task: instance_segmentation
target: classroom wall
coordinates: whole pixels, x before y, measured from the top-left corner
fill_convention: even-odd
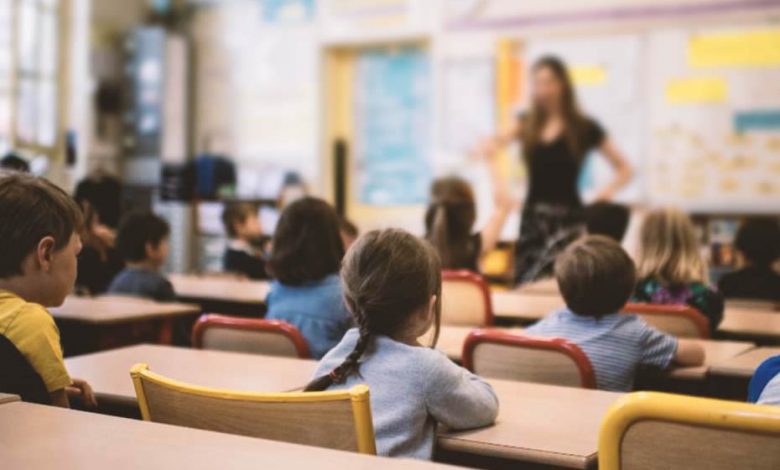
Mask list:
[[[310,180],[315,193],[330,199],[332,195],[329,122],[339,120],[338,111],[327,104],[332,89],[326,59],[330,51],[346,48],[359,49],[366,46],[414,42],[426,44],[431,56],[434,95],[433,129],[431,157],[436,175],[458,170],[484,186],[486,178],[479,165],[465,158],[462,150],[451,148],[442,115],[448,111],[443,72],[451,63],[464,60],[495,60],[497,42],[502,38],[538,38],[634,32],[693,24],[732,25],[741,23],[774,22],[780,19],[780,3],[763,0],[688,0],[683,2],[668,0],[638,2],[634,0],[578,0],[540,1],[490,0],[471,2],[447,2],[443,0],[403,0],[384,2],[384,13],[372,16],[368,12],[375,1],[351,2],[324,0],[317,2],[318,13],[314,19],[303,24],[267,24],[258,2],[238,0],[222,5],[213,5],[198,12],[194,28],[196,35],[198,80],[196,110],[197,120],[195,142],[202,148],[209,139],[236,156],[242,168],[260,168],[280,162],[305,174]],[[392,224],[422,233],[422,205],[383,208],[358,204],[352,195],[349,214],[364,230]],[[255,128],[263,138],[245,138],[234,134],[249,111],[279,106],[267,100],[274,90],[282,91],[288,82],[296,86],[295,105],[278,112],[283,138],[297,142],[295,146],[285,146],[262,121],[274,113],[255,116],[261,124],[239,131],[251,137]],[[280,42],[292,48],[304,60],[271,62],[280,58],[269,55],[228,53],[230,44],[220,44],[213,39],[238,30],[251,30],[254,36],[243,36],[259,52]],[[491,207],[489,194],[480,193],[480,225]],[[267,64],[276,70],[257,76],[263,80],[246,83],[260,64]],[[506,236],[516,234],[518,220],[507,222]],[[519,176],[513,150],[508,157],[516,166],[507,170],[514,176]],[[507,116],[495,115],[495,125],[500,126]],[[247,87],[257,87],[257,93],[245,93]],[[228,34],[233,41],[241,36]],[[263,150],[267,143],[274,151]]]

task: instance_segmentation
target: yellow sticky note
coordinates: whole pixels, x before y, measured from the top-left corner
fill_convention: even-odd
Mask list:
[[[705,78],[689,78],[675,79],[671,80],[667,83],[665,93],[667,102],[674,104],[696,103],[719,102],[725,102],[727,95],[727,83],[723,79],[715,77],[707,77]]]
[[[580,86],[591,86],[603,84],[607,78],[607,72],[604,67],[597,65],[582,65],[578,66],[574,66],[569,69],[570,76],[574,84]]]
[[[688,61],[691,67],[763,67],[780,65],[780,29],[766,29],[761,30],[698,35],[691,39],[688,46]]]

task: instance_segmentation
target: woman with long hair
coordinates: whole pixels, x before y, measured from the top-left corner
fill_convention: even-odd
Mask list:
[[[483,143],[481,151],[488,155],[494,155],[498,149],[516,141],[522,142],[522,158],[527,170],[528,190],[523,207],[519,239],[516,246],[515,281],[520,284],[551,276],[554,259],[570,243],[583,233],[583,206],[577,187],[579,176],[587,155],[593,150],[599,150],[615,170],[615,179],[597,193],[597,200],[610,200],[616,192],[628,183],[632,176],[632,168],[624,156],[614,145],[598,122],[584,114],[579,107],[574,89],[565,64],[557,57],[547,56],[537,60],[532,69],[533,90],[531,108],[517,118],[507,130]]]

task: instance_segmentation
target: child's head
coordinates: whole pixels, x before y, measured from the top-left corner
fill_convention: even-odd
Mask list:
[[[707,268],[701,253],[694,225],[688,216],[680,210],[672,208],[662,208],[650,212],[646,217],[641,228],[640,239],[638,269],[638,275],[640,279],[653,279],[663,284],[671,286],[699,282],[707,282]]]
[[[604,235],[621,243],[628,227],[630,212],[629,208],[623,205],[607,202],[597,202],[589,205],[585,209],[585,218],[588,234],[595,235]]]
[[[780,256],[780,227],[777,220],[766,218],[752,218],[745,221],[740,227],[737,234],[735,242],[735,246],[742,254],[748,263],[754,266],[765,267],[771,266]]]
[[[325,201],[311,197],[305,197],[290,204],[282,213],[277,225],[272,244],[272,249],[268,264],[268,270],[275,279],[284,284],[297,285],[319,280],[329,275],[338,273],[344,253],[344,247],[339,230],[339,218],[334,209]]]
[[[469,264],[473,255],[469,250],[470,239],[476,218],[476,208],[474,194],[470,185],[462,179],[457,177],[448,177],[435,180],[431,187],[430,202],[425,215],[426,239],[430,241],[439,254],[444,269],[458,268]]]
[[[424,334],[434,325],[436,338],[439,329],[441,285],[441,267],[436,253],[429,244],[402,230],[389,229],[369,232],[357,240],[346,255],[341,272],[345,303],[351,312],[359,330],[359,339],[354,350],[341,365],[330,374],[316,379],[306,389],[310,391],[324,390],[334,383],[341,383],[352,373],[357,371],[358,363],[372,338],[379,335],[395,338],[416,338]]]
[[[344,247],[345,251],[349,249],[359,236],[359,231],[356,225],[346,218],[344,217],[340,217],[340,232]]]
[[[0,280],[20,286],[29,301],[34,301],[47,306],[59,306],[74,287],[77,269],[77,255],[81,248],[79,233],[83,225],[82,214],[77,204],[62,190],[46,180],[21,173],[0,174],[0,262]]]
[[[127,263],[146,263],[155,268],[160,268],[168,257],[169,245],[168,240],[170,229],[168,224],[165,220],[150,212],[131,212],[124,217],[120,224],[116,242],[117,248]]]
[[[557,259],[555,265],[555,275],[562,295],[568,307],[573,313],[584,316],[598,317],[618,312],[630,297],[635,287],[636,275],[634,263],[618,242],[604,236],[589,235],[569,246]]]
[[[257,207],[253,204],[245,202],[235,202],[226,204],[222,214],[222,221],[229,238],[250,241],[262,236],[262,228],[258,214]]]

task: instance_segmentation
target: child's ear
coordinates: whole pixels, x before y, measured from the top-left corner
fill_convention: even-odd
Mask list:
[[[42,270],[48,272],[51,268],[56,243],[53,237],[47,236],[40,240],[36,248],[36,261]]]
[[[154,243],[148,241],[145,245],[145,255],[146,259],[153,258],[155,254],[157,248]]]

